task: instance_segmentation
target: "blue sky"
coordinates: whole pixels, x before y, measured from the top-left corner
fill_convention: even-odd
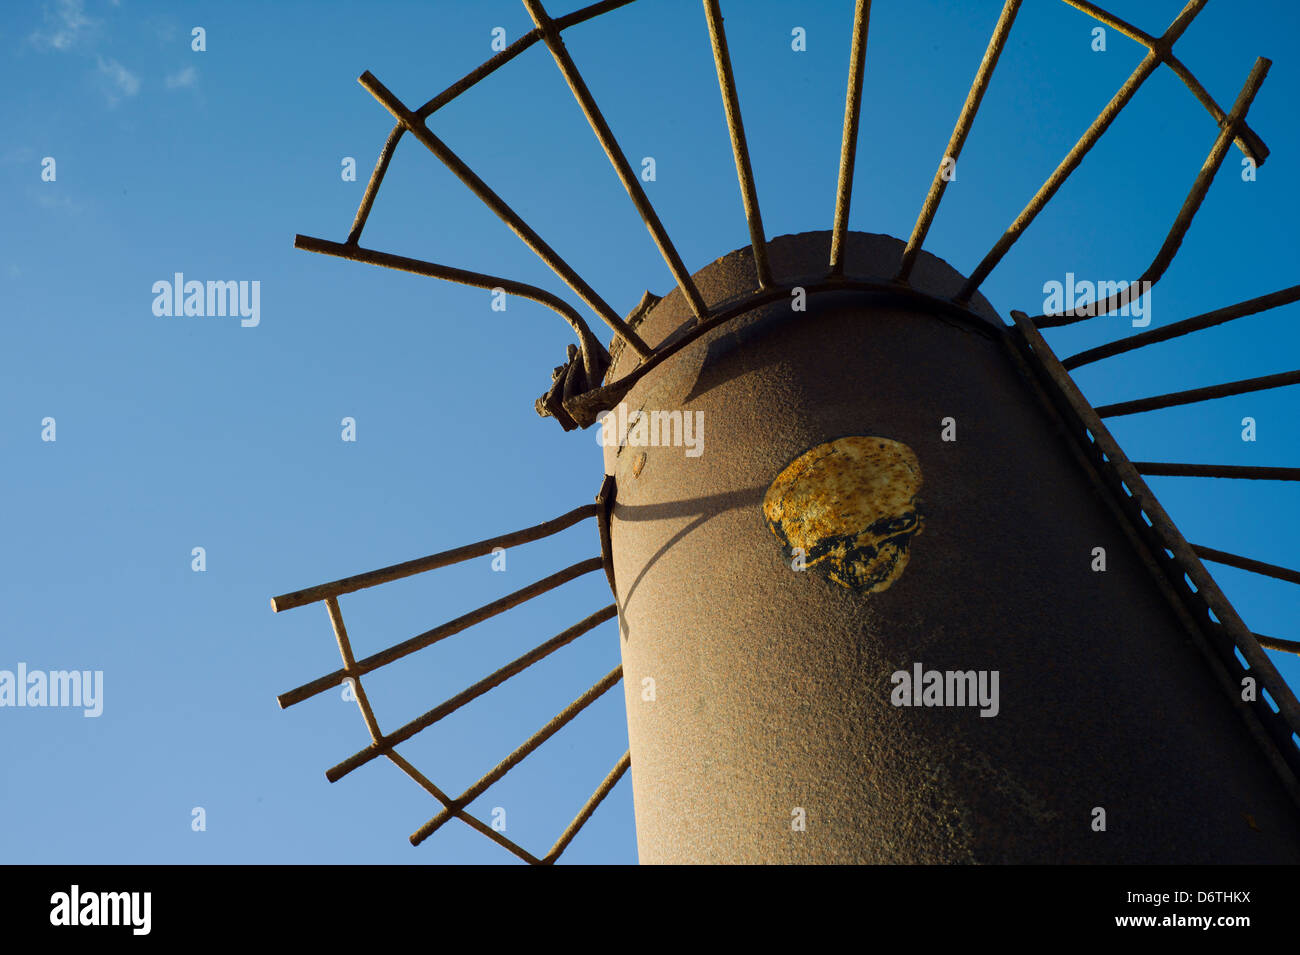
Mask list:
[[[340,665],[322,605],[272,615],[268,597],[533,524],[592,500],[601,478],[593,432],[565,433],[532,411],[572,335],[547,308],[515,299],[495,313],[486,292],[293,250],[295,232],[343,241],[391,118],[355,81],[367,69],[414,107],[489,57],[494,26],[514,40],[532,26],[521,3],[159,3],[55,0],[9,5],[0,30],[4,141],[0,144],[0,336],[0,486],[3,490],[0,668],[104,670],[104,715],[49,709],[0,710],[0,862],[511,862],[511,856],[456,822],[415,850],[405,838],[439,807],[394,767],[381,761],[329,786],[323,771],[368,742],[355,706],[332,691],[282,713],[274,696]],[[673,282],[547,52],[539,44],[436,115],[429,124],[620,312]],[[1226,110],[1259,54],[1276,60],[1250,115],[1273,155],[1248,183],[1233,149],[1152,304],[1155,327],[1296,283],[1294,222],[1300,217],[1297,12],[1287,0],[1209,4],[1176,50]],[[629,158],[656,157],[657,180],[646,188],[691,272],[748,241],[702,10],[695,0],[645,0],[566,32],[566,42]],[[1105,53],[1091,50],[1093,21],[1058,1],[1028,0],[1021,12],[925,247],[969,273],[1143,56],[1142,47],[1109,30]],[[1214,139],[1217,126],[1169,70],[1157,72],[982,289],[998,310],[1042,311],[1044,281],[1134,278],[1150,263]],[[815,5],[733,0],[722,5],[768,236],[830,228],[853,10],[849,0]],[[907,237],[1002,4],[877,0],[872,13],[851,228]],[[399,149],[366,230],[365,246],[530,282],[575,297],[424,148],[408,137]],[[404,754],[444,788],[457,793],[618,662],[616,627],[610,622],[405,747]],[[368,679],[381,724],[390,730],[610,601],[603,575],[593,574]],[[506,573],[493,573],[488,558],[342,599],[358,657],[399,641],[598,552],[593,522],[509,552]],[[1297,305],[1081,369],[1076,378],[1094,405],[1296,368]],[[1294,388],[1110,420],[1133,459],[1300,466],[1300,402]],[[508,835],[540,855],[627,747],[621,690],[615,690],[473,805],[481,817],[505,806]],[[1191,542],[1299,566],[1300,511],[1294,486],[1154,477],[1149,482]],[[154,315],[152,285],[179,272],[192,279],[259,281],[261,321]],[[1297,640],[1294,586],[1209,565],[1251,628]],[[635,862],[630,781],[625,779],[566,853],[571,862]],[[1120,317],[1047,333],[1060,356],[1134,331]],[[1158,35],[1182,4],[1113,0],[1114,11]],[[1300,659],[1271,655],[1292,686],[1300,685]],[[1259,422],[1255,444],[1239,439],[1245,415]],[[206,548],[207,571],[191,571],[191,549]],[[343,157],[356,158],[358,181],[340,178]],[[342,418],[356,419],[357,441],[341,441]],[[791,50],[793,27],[807,30],[807,51]],[[57,441],[41,441],[43,418],[56,419]],[[56,181],[41,181],[43,157],[56,159]],[[191,830],[193,807],[205,809],[207,831]],[[194,26],[206,30],[206,51],[190,49]]]

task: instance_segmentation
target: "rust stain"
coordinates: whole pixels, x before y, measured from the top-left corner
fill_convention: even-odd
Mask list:
[[[922,484],[921,468],[914,452],[904,443],[880,436],[848,436],[814,447],[790,463],[771,484],[764,498],[763,513],[770,530],[782,541],[787,557],[796,557],[796,548],[803,552],[806,567],[816,566],[839,585],[870,593],[884,591],[898,579],[907,565],[910,540],[921,532],[923,522],[917,508],[917,496]]]
[[[633,461],[632,472],[634,477],[639,477],[645,464],[647,456],[645,452],[640,452]]]

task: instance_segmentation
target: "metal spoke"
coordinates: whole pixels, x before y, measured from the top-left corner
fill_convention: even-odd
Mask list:
[[[723,18],[717,0],[704,0],[704,4],[717,72],[751,241],[757,278],[760,288],[767,288],[773,283],[766,252],[766,244],[757,195],[723,23]]]

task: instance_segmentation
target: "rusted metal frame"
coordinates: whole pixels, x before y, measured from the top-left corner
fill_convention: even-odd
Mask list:
[[[1192,549],[1201,559],[1235,567],[1295,584],[1300,584],[1300,571],[1295,570],[1207,547],[1199,545],[1191,545]]]
[[[361,682],[360,674],[355,671],[356,662],[350,644],[346,629],[336,597],[330,596],[325,602],[335,636],[344,665],[344,671],[349,675],[344,679],[351,679],[355,697],[363,719],[372,739],[376,742],[383,737]]]
[[[1300,731],[1300,703],[1236,612],[1098,416],[1085,399],[1026,314],[1015,310],[1010,313],[1020,334],[1021,346],[1078,426],[1077,443],[1087,449],[1112,487],[1113,494],[1131,515],[1129,522],[1152,541],[1152,552],[1161,555],[1165,574],[1194,618],[1228,679],[1220,681],[1235,704],[1242,703],[1255,715],[1257,724],[1273,745],[1265,750],[1282,773],[1283,781],[1292,798],[1300,802],[1300,752],[1291,741],[1291,735]],[[1275,712],[1261,699],[1241,702],[1231,675],[1249,670],[1269,693],[1279,709]],[[1247,663],[1244,669],[1234,653],[1235,646]]]
[[[1079,353],[1062,360],[1063,367],[1069,370],[1103,359],[1177,337],[1300,300],[1300,284],[1177,322],[1105,344]]]
[[[350,669],[356,664],[336,597],[328,597],[325,601],[345,666]],[[535,857],[464,810],[457,810],[456,815],[472,827],[485,834],[522,859],[533,864],[541,863]],[[450,804],[450,798],[400,755],[390,749],[385,753],[397,766],[445,805]],[[358,674],[352,681],[356,699],[364,721],[373,740],[379,741],[382,735]]]
[[[1226,118],[1223,111],[1185,65],[1168,49],[1158,50],[1159,41],[1140,29],[1086,0],[1064,0],[1064,2],[1152,50],[1161,53],[1164,63],[1172,69],[1217,123],[1222,124]],[[1239,149],[1258,166],[1263,164],[1270,151],[1255,132],[1244,123],[1235,142]]]
[[[490,290],[500,288],[509,294],[545,305],[563,317],[577,334],[581,347],[585,372],[589,381],[599,381],[610,362],[608,351],[591,332],[586,322],[572,306],[544,289],[517,281],[428,262],[421,260],[363,248],[353,244],[339,243],[298,234],[295,238],[295,248],[388,268]]]
[[[1002,10],[936,172],[910,237],[904,250],[896,278],[904,283],[908,280],[937,211],[948,182],[944,163],[951,161],[955,166],[971,128],[1011,29],[1022,0],[1005,0]]]
[[[1300,655],[1300,642],[1267,636],[1260,634],[1253,634],[1263,648],[1283,652],[1287,652]]]
[[[1292,385],[1300,383],[1300,370],[1249,379],[1101,406],[1095,409],[1099,417],[1112,417],[1133,414],[1174,406]]]
[[[583,428],[595,422],[595,414],[614,407],[640,379],[664,362],[705,335],[729,321],[752,310],[789,297],[793,288],[801,287],[807,296],[850,291],[864,292],[876,297],[881,303],[915,308],[963,323],[977,331],[990,336],[996,334],[996,328],[990,323],[971,312],[966,306],[897,283],[844,279],[837,280],[811,276],[787,284],[769,288],[715,305],[713,314],[708,320],[693,327],[680,339],[657,350],[654,356],[615,381],[565,401],[565,407]]]
[[[453,152],[427,128],[423,120],[416,116],[367,70],[358,81],[496,215],[620,336],[624,338],[637,354],[646,357],[651,353],[650,349],[608,304],[498,195]]]
[[[1073,172],[1161,61],[1161,53],[1152,48],[1118,91],[971,274],[955,298],[960,302],[968,301],[982,283]],[[1209,0],[1190,0],[1157,43],[1161,49],[1170,49]]]
[[[568,706],[461,795],[452,802],[458,808],[466,806],[573,719],[620,680],[623,668],[619,665]],[[411,845],[418,845],[436,831],[452,817],[453,811],[450,806],[441,811],[410,836]]]
[[[468,704],[603,623],[617,616],[617,605],[609,605],[515,659],[469,687],[391,733],[375,738],[371,745],[331,768],[326,775],[330,782],[335,782],[352,771],[404,742]]]
[[[541,865],[541,860],[531,853],[464,809],[456,809],[454,815],[471,827],[509,851],[521,860],[533,865]],[[454,801],[422,773],[395,751],[389,751],[386,756],[427,792],[445,805],[449,805]]]
[[[629,769],[631,760],[629,748],[608,774],[543,859],[541,864],[553,864],[589,819],[601,803]]]
[[[617,602],[618,596],[614,571],[612,551],[611,516],[617,493],[615,476],[608,474],[603,479],[601,488],[596,498],[597,516],[602,561],[611,592]]]
[[[533,29],[425,103],[414,114],[422,120],[453,100],[530,47],[540,38],[538,31]],[[399,121],[390,133],[381,151],[364,193],[347,240],[348,245],[357,244],[398,143],[407,129]],[[557,28],[561,30],[632,2],[634,0],[607,0],[588,6],[555,21]]]
[[[847,230],[856,159],[856,148],[859,129],[865,57],[867,43],[871,0],[856,0],[853,31],[834,216],[831,241],[828,277],[842,277],[844,268],[843,249]]]
[[[1040,315],[1031,320],[1039,327],[1058,327],[1105,315],[1142,295],[1145,286],[1149,288],[1159,280],[1172,262],[1231,145],[1234,135],[1264,80],[1271,65],[1271,60],[1261,57],[1256,61],[1225,123],[1221,129],[1207,158],[1197,176],[1154,260],[1137,280],[1103,301],[1093,301],[1081,307],[1082,315],[1072,313],[1079,310],[1072,309],[1060,315]]]
[[[440,568],[488,554],[496,547],[506,548],[531,542],[558,533],[579,522],[596,515],[595,504],[585,504],[553,519],[537,525],[467,545],[275,597],[271,601],[273,611],[278,612],[317,602],[331,596],[337,596]]]
[[[766,243],[757,194],[723,22],[718,0],[703,0],[719,83],[750,236],[758,282],[761,288],[769,288],[773,282],[766,250]]]
[[[605,153],[651,235],[696,318],[703,319],[708,313],[708,308],[667,233],[660,219],[596,103],[580,72],[566,48],[555,22],[548,16],[540,0],[522,0],[529,14],[581,108]]]
[[[1175,476],[1246,479],[1251,480],[1267,480],[1300,481],[1300,468],[1259,466],[1209,465],[1157,462],[1134,462],[1134,466],[1141,474],[1156,476]]]
[[[350,671],[337,670],[285,693],[277,698],[281,708],[289,707],[338,685],[347,677],[365,674],[456,634],[576,578],[601,568],[600,557],[595,557],[574,565],[439,626],[357,661]]]

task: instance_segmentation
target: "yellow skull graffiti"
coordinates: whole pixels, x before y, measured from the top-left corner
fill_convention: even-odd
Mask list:
[[[917,497],[923,481],[917,456],[905,443],[878,436],[848,436],[814,447],[791,462],[774,480],[764,496],[763,513],[770,530],[782,541],[787,557],[803,555],[806,567],[817,567],[838,584],[869,593],[884,591],[900,577],[908,562],[908,549],[913,537],[921,534],[922,520],[917,507]]]

